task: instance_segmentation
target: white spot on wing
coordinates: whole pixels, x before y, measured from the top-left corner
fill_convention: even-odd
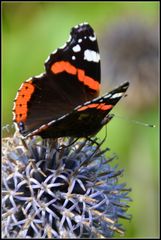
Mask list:
[[[87,49],[87,50],[84,51],[84,60],[86,60],[90,62],[92,61],[95,62],[99,62],[100,61],[100,57],[99,53],[96,52],[92,50]]]
[[[81,23],[75,26],[74,28],[76,29],[82,26],[87,25],[89,24],[86,22],[82,23]]]
[[[57,49],[53,51],[52,54],[55,54],[56,53],[58,49]]]
[[[49,55],[48,57],[45,61],[45,63],[49,61],[50,57]]]
[[[80,45],[77,44],[77,45],[72,48],[74,52],[79,52],[81,50]]]
[[[83,106],[81,105],[79,105],[75,108],[73,109],[76,110],[80,108],[81,107]]]
[[[80,25],[77,25],[73,28],[77,29],[79,26]]]
[[[121,97],[123,94],[122,92],[118,93],[113,94],[111,98],[112,98],[112,99]]]
[[[52,120],[52,121],[48,123],[48,127],[49,126],[55,122],[56,122],[56,120]]]
[[[16,107],[16,101],[14,101],[14,105],[12,109],[14,111]],[[15,98],[15,100],[16,100],[16,99]]]
[[[70,42],[72,38],[71,34],[70,36],[69,34],[69,38],[67,42]]]
[[[48,126],[48,124],[46,124],[42,125],[39,129],[40,130],[46,129]]]
[[[95,41],[96,39],[96,35],[92,36],[91,36],[88,38],[92,41]]]
[[[45,74],[43,73],[40,74],[35,76],[35,78],[39,78],[43,76]]]
[[[66,42],[63,46],[59,47],[59,49],[64,49],[66,46]]]
[[[88,102],[84,102],[86,103],[82,105],[85,106],[91,103],[91,101],[86,101]]]
[[[108,94],[102,98],[107,99],[111,97],[111,94]]]
[[[78,39],[78,43],[81,43],[82,41],[82,39]]]
[[[75,60],[77,58],[74,56],[72,56],[72,60]]]
[[[30,78],[25,81],[26,82],[28,82],[32,80],[32,78]],[[22,87],[24,83],[22,83],[19,89],[19,91]]]
[[[64,118],[65,118],[66,115],[64,115],[61,117],[57,119],[60,120]]]
[[[89,103],[92,103],[97,101],[101,98],[99,97],[95,98]]]

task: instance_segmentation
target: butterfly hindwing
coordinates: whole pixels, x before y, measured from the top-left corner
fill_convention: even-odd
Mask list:
[[[120,86],[108,93],[101,97],[99,97],[82,105],[77,107],[73,111],[62,117],[56,121],[53,121],[49,122],[47,126],[43,126],[42,130],[40,127],[38,134],[44,138],[52,137],[54,136],[55,138],[65,136],[69,136],[69,132],[70,132],[70,136],[77,137],[87,137],[92,135],[98,132],[102,127],[105,124],[112,118],[109,114],[109,113],[115,105],[124,95],[129,85],[128,81]]]

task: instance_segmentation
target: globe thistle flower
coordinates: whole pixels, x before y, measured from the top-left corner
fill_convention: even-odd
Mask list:
[[[122,235],[125,231],[119,222],[119,218],[130,219],[130,215],[126,213],[130,199],[128,196],[130,189],[126,187],[126,183],[118,183],[118,179],[124,171],[117,169],[117,165],[113,167],[109,164],[116,159],[115,155],[108,157],[104,156],[109,152],[109,149],[101,150],[101,144],[98,139],[90,140],[84,139],[74,142],[72,138],[49,139],[43,140],[38,137],[26,140],[22,140],[16,133],[13,137],[3,138],[2,142],[3,146],[3,157],[2,168],[3,172],[2,181],[2,216],[3,220],[2,225],[3,238],[87,238],[101,238],[112,237],[117,232]]]

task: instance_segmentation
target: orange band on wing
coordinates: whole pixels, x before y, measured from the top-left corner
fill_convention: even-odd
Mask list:
[[[85,75],[85,71],[81,69],[79,69],[72,65],[68,62],[62,61],[61,61],[54,63],[51,67],[51,71],[55,74],[57,74],[65,71],[66,72],[73,75],[77,75],[80,82],[83,82],[84,84],[85,85],[92,89],[96,91],[99,91],[100,87],[100,83],[95,80],[94,79],[90,77]]]
[[[33,92],[34,92],[35,87],[34,86],[32,83],[32,81],[30,81],[23,83],[23,84],[18,93],[17,99],[15,101],[15,106],[14,111],[16,116],[15,118],[16,122],[17,122],[24,121],[22,122],[26,121],[27,116],[28,108],[27,104],[31,97]]]
[[[77,69],[68,62],[62,61],[54,63],[51,67],[51,71],[56,74],[60,73],[64,71],[65,71],[71,74],[76,75],[77,71]]]
[[[113,108],[113,105],[108,104],[110,105],[108,105],[104,103],[100,104],[100,106],[98,108],[98,109],[105,110],[105,111]]]
[[[113,106],[111,105],[105,105],[105,103],[96,103],[98,104],[93,103],[82,107],[77,110],[78,111],[83,111],[90,108],[95,108],[100,109],[104,111],[111,109],[112,109]]]

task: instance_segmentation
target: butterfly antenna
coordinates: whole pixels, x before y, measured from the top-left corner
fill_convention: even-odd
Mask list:
[[[123,119],[130,122],[140,125],[144,126],[145,127],[155,128],[157,126],[153,124],[146,123],[132,119],[130,119],[126,117],[114,114],[112,115],[118,118]]]

